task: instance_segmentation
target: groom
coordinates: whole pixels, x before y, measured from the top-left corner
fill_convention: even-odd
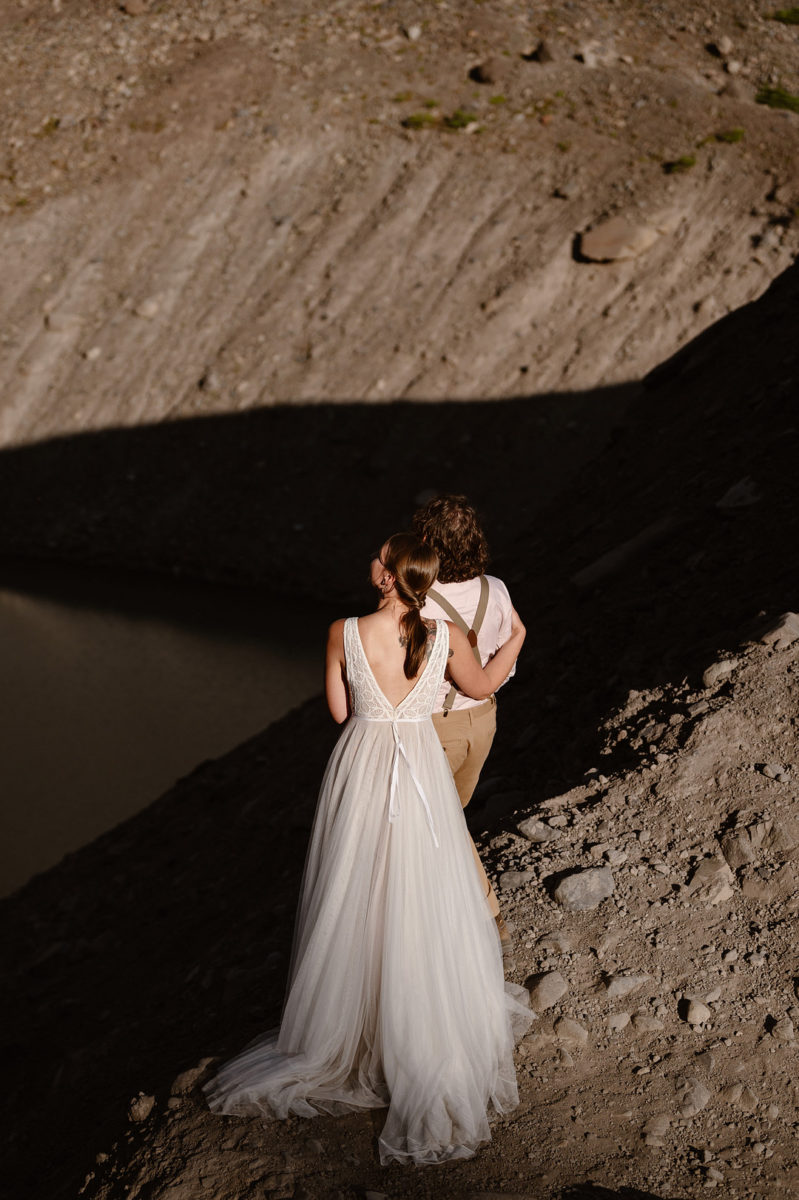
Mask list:
[[[466,633],[481,667],[510,636],[512,606],[507,588],[501,579],[483,574],[489,558],[487,543],[475,510],[463,495],[442,495],[432,500],[416,512],[413,519],[413,531],[436,551],[441,563],[435,587],[429,589],[422,615],[426,618],[444,618],[452,621]],[[464,807],[469,803],[490,750],[496,729],[496,697],[478,702],[466,696],[445,680],[438,695],[433,721],[450,765],[461,802]],[[475,859],[492,915],[496,921],[504,954],[510,954],[513,945],[510,933],[500,913],[497,898],[472,842]]]

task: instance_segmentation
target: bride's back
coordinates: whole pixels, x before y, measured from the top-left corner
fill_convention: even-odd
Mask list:
[[[396,707],[413,689],[426,664],[426,659],[422,659],[422,666],[414,679],[408,679],[404,672],[404,667],[406,652],[404,644],[400,641],[401,631],[396,618],[384,609],[357,619],[358,631],[365,656],[380,690],[391,705]]]

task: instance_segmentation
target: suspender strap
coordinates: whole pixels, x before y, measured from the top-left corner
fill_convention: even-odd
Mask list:
[[[477,644],[477,638],[486,613],[489,596],[489,586],[486,578],[483,574],[480,578],[480,594],[474,619],[471,629],[467,626],[466,622],[450,602],[439,592],[433,588],[429,589],[427,595],[435,601],[448,615],[453,622],[466,636],[478,665],[482,667],[482,661]],[[443,711],[446,716],[453,705],[458,690],[452,685],[444,701]]]

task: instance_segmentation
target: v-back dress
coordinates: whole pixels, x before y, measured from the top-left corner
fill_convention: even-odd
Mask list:
[[[433,1163],[468,1156],[489,1137],[488,1113],[511,1111],[518,1099],[512,1055],[514,1040],[527,1029],[533,1016],[505,987],[498,935],[480,886],[463,812],[431,715],[449,656],[448,625],[438,619],[430,658],[409,694],[395,707],[384,696],[365,657],[356,617],[347,619],[344,630],[345,661],[352,709],[324,773],[304,871],[286,999],[280,1029],[262,1035],[221,1068],[204,1090],[211,1109],[223,1113],[260,1113],[275,1118],[388,1106],[379,1146],[381,1162]]]

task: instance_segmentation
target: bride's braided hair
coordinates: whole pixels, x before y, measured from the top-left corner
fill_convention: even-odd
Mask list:
[[[409,680],[417,677],[423,661],[427,636],[427,629],[421,617],[421,610],[424,605],[428,589],[434,584],[438,572],[439,562],[436,552],[413,533],[398,533],[389,538],[384,547],[383,564],[394,577],[397,596],[408,607],[408,611],[401,619],[402,632],[407,640],[404,673]]]

